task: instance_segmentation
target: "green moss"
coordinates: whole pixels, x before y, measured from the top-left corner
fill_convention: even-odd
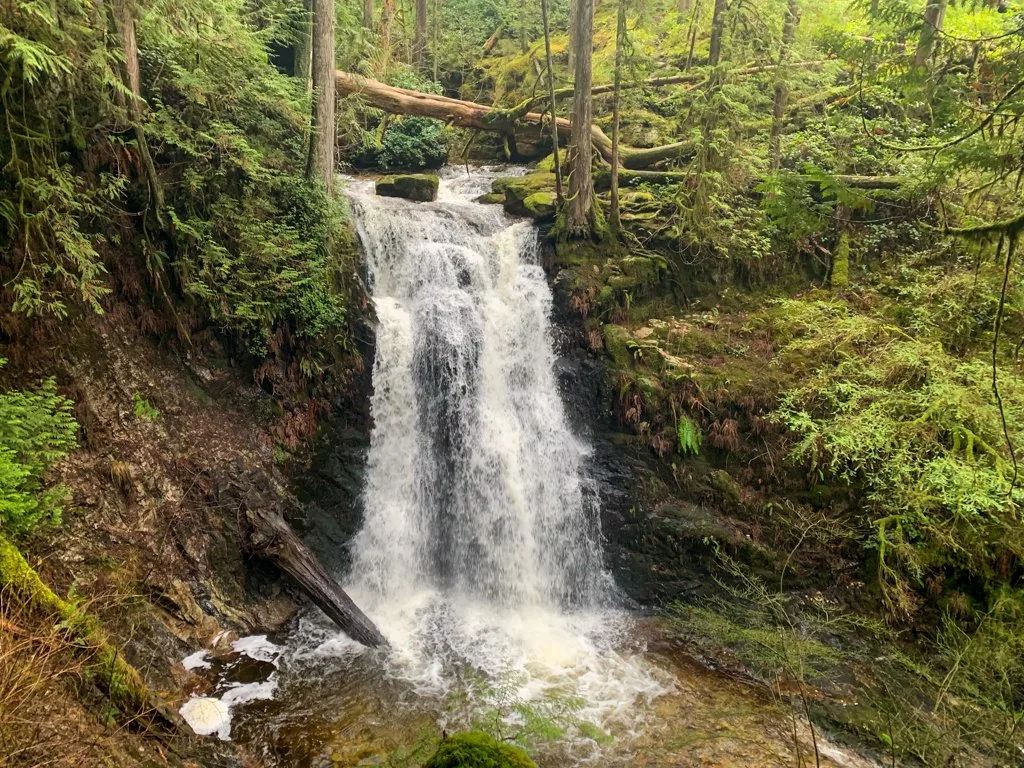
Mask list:
[[[543,200],[550,201],[552,214],[554,210],[553,202],[554,198],[555,178],[553,173],[533,173],[522,177],[503,178],[495,180],[492,184],[492,193],[503,194],[505,198],[505,209],[511,214],[521,216],[536,216],[526,205],[526,200],[539,194],[543,194],[546,198],[535,198],[533,203],[538,204]]]
[[[375,189],[377,194],[383,196],[398,197],[420,202],[428,202],[436,199],[439,183],[438,177],[433,174],[398,174],[382,177],[376,182]]]
[[[555,155],[553,152],[538,162],[536,168],[538,172],[554,173],[555,168],[554,165]],[[563,167],[565,163],[565,157],[564,150],[560,150],[559,154],[559,158]]]
[[[485,733],[479,732],[468,732],[453,736],[442,742],[437,751],[425,764],[423,768],[536,768],[536,764],[520,749],[497,741]]]
[[[555,197],[551,194],[547,192],[537,192],[527,197],[523,202],[523,207],[531,218],[536,219],[547,219],[553,217],[555,213]]]
[[[629,348],[630,337],[627,329],[621,326],[607,324],[602,327],[602,334],[605,349],[615,368],[622,369],[627,369],[632,366],[633,358]]]
[[[481,195],[475,199],[476,202],[484,204],[503,204],[505,201],[505,195],[501,193],[492,192]]]
[[[850,247],[849,234],[843,231],[840,236],[834,255],[831,281],[832,287],[838,289],[847,287],[849,284],[849,263]]]
[[[4,537],[0,535],[0,589],[6,591],[30,610],[60,618],[81,654],[90,660],[85,672],[106,691],[112,704],[127,715],[134,717],[153,711],[153,700],[139,673],[110,642],[100,628],[97,619],[62,599],[45,584],[34,569],[30,566],[16,546]]]

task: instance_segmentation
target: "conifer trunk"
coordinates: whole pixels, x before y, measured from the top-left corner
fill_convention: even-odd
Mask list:
[[[308,175],[312,179],[321,181],[328,193],[333,191],[335,138],[335,88],[334,24],[335,20],[334,0],[313,0],[314,4],[312,59],[312,81],[314,96],[313,129]]]
[[[574,41],[575,59],[574,99],[568,160],[570,171],[568,208],[565,223],[565,234],[569,237],[585,237],[594,234],[596,227],[592,170],[592,138],[591,134],[592,112],[592,66],[593,10],[592,0],[575,0],[576,16],[576,25]]]
[[[144,128],[143,102],[141,92],[141,76],[133,12],[129,0],[115,0],[113,4],[114,24],[121,39],[124,56],[124,77],[131,95],[129,107],[138,150],[151,196],[151,204],[156,222],[162,227],[164,226],[164,193],[148,145]]]
[[[777,72],[777,80],[775,88],[772,125],[770,135],[770,157],[772,169],[778,169],[781,163],[780,146],[780,139],[782,127],[788,100],[789,89],[784,66],[789,56],[789,52],[795,39],[799,20],[799,0],[788,0],[783,27],[779,56],[779,68]]]
[[[415,21],[413,47],[413,60],[416,67],[422,72],[426,69],[427,29],[428,15],[427,0],[415,0]]]
[[[563,191],[561,167],[561,161],[559,149],[556,103],[554,88],[553,63],[551,48],[547,0],[541,0],[541,6],[546,58],[547,80],[550,114],[550,121],[556,182],[556,201],[560,207],[563,200]]]
[[[621,73],[623,60],[626,31],[626,15],[625,0],[619,0],[618,4],[613,85],[613,113],[610,201],[610,223],[612,231],[617,237],[621,230],[619,199],[618,189],[619,185],[620,104]]]
[[[303,0],[304,16],[299,26],[299,38],[295,46],[295,77],[303,83],[304,89],[308,92],[310,88],[310,84],[312,61],[312,47],[311,43],[312,33],[312,9],[310,0]]]
[[[933,53],[936,41],[939,37],[943,28],[947,0],[928,0],[923,17],[923,23],[915,56],[915,67],[924,68]]]
[[[727,0],[715,0],[712,19],[710,39],[709,58],[709,66],[716,66],[720,63],[727,5]]]
[[[374,23],[374,0],[363,0],[362,7],[362,26],[366,29],[372,31]]]

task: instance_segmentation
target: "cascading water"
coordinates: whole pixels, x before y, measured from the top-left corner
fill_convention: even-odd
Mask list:
[[[525,696],[568,685],[598,707],[627,708],[636,694],[652,694],[659,688],[639,661],[611,650],[622,615],[609,607],[609,581],[602,571],[596,494],[584,472],[589,448],[568,427],[558,386],[551,323],[551,294],[540,260],[538,236],[532,224],[509,219],[500,208],[471,200],[489,187],[493,175],[477,169],[471,177],[459,168],[442,179],[438,202],[425,204],[375,196],[371,182],[355,182],[348,185],[378,319],[372,412],[374,421],[364,495],[364,526],[352,543],[351,592],[393,644],[394,674],[415,680],[420,688],[444,692],[466,666],[492,677],[515,675]]]
[[[602,590],[596,509],[581,480],[586,448],[567,427],[556,380],[550,323],[551,295],[539,261],[537,236],[530,223],[511,223],[498,207],[471,203],[462,196],[469,185],[447,182],[440,202],[429,206],[376,196],[358,186],[351,192],[378,320],[372,411],[374,419],[365,493],[365,525],[354,541],[353,574],[361,590],[375,601],[392,602],[426,588],[460,599],[481,599],[497,606],[551,608],[594,605]]]

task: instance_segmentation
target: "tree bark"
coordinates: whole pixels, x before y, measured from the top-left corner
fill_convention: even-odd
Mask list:
[[[114,24],[117,32],[121,38],[125,59],[124,66],[124,78],[131,94],[129,106],[137,145],[151,197],[151,204],[156,222],[162,229],[165,225],[163,212],[165,205],[163,190],[148,145],[144,128],[143,100],[141,93],[141,76],[133,12],[129,0],[114,0],[113,7]]]
[[[559,149],[556,102],[554,87],[553,60],[551,49],[547,0],[541,0],[541,6],[545,48],[550,117],[550,122],[556,183],[556,200],[559,207],[564,200]]]
[[[924,68],[931,57],[937,40],[940,36],[944,22],[947,0],[928,0],[923,16],[923,22],[916,51],[914,63],[917,68]]]
[[[304,0],[303,4],[304,14],[303,18],[299,25],[299,38],[295,46],[295,75],[303,84],[304,89],[309,93],[311,76],[312,60],[312,13],[311,0]]]
[[[715,67],[720,63],[727,5],[727,0],[715,0],[713,12],[710,37],[709,58],[709,66]]]
[[[566,213],[564,232],[567,237],[587,237],[596,233],[596,225],[592,171],[592,66],[593,10],[592,0],[575,0],[576,14],[576,27],[574,39],[575,59],[575,88],[570,143],[567,155],[570,170],[568,207]]]
[[[426,67],[427,39],[427,19],[428,13],[427,0],[415,0],[415,22],[413,46],[413,58],[415,66],[423,73]]]
[[[316,605],[353,639],[369,647],[387,646],[387,641],[374,624],[359,608],[323,567],[312,553],[306,548],[279,514],[262,508],[247,508],[245,515],[251,529],[249,533],[249,544],[254,553],[271,561],[293,578]]]
[[[321,182],[329,194],[333,191],[335,140],[335,92],[333,86],[333,77],[335,69],[334,32],[335,15],[334,0],[313,0],[314,6],[312,65],[312,81],[314,96],[313,129],[308,176]]]
[[[611,171],[610,206],[610,227],[616,237],[621,233],[621,226],[618,188],[619,176],[620,111],[621,74],[626,32],[626,15],[625,0],[618,0],[615,55],[614,62],[612,148]]]
[[[362,7],[362,26],[366,29],[372,31],[374,27],[374,0],[363,0]]]
[[[789,90],[784,66],[788,58],[790,49],[795,40],[797,28],[799,21],[799,0],[788,0],[783,27],[779,56],[779,67],[775,89],[772,124],[769,141],[771,169],[778,169],[781,163],[780,146],[780,140],[784,118],[788,100]]]

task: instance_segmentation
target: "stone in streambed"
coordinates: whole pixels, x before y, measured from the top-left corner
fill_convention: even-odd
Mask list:
[[[436,200],[439,183],[438,177],[433,174],[396,174],[383,177],[376,181],[375,190],[377,195],[402,198],[418,202],[430,202]]]

